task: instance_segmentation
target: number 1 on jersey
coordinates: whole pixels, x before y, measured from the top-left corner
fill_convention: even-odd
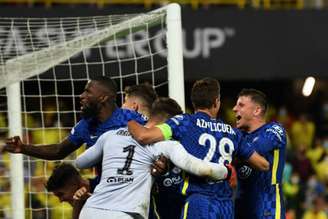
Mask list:
[[[133,173],[132,169],[131,171],[130,168],[132,161],[132,159],[134,154],[134,150],[136,146],[134,145],[130,145],[128,146],[127,146],[123,148],[123,152],[128,152],[128,155],[127,155],[124,167],[117,170],[118,175],[119,174],[126,175],[132,175]]]

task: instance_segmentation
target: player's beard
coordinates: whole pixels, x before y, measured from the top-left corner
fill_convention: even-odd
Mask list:
[[[89,104],[82,109],[81,116],[86,119],[91,118],[95,118],[99,115],[101,108],[101,104],[99,103],[91,103]]]

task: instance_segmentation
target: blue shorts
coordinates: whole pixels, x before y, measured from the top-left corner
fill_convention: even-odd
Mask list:
[[[235,219],[250,219],[248,218],[257,219],[285,219],[285,206],[281,189],[278,194],[278,198],[276,197],[277,193],[275,192],[269,192],[261,194],[261,196],[254,198],[236,199],[235,204]]]
[[[199,194],[194,194],[189,196],[186,200],[184,207],[181,214],[180,219],[232,219],[234,218],[233,211],[233,201],[229,199],[222,200],[218,199],[217,198]]]

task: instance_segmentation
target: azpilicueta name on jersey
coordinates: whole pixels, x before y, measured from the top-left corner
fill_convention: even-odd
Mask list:
[[[211,131],[216,132],[222,132],[232,134],[232,135],[236,135],[236,134],[233,129],[230,125],[218,122],[214,122],[206,121],[203,119],[197,119],[196,124],[198,127],[203,128],[209,128]]]

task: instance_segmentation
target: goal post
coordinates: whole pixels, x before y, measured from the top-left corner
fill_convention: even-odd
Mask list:
[[[23,154],[10,154],[11,167],[10,178],[12,198],[11,200],[12,212],[13,219],[25,219],[24,194],[24,185],[23,162]],[[7,101],[8,105],[8,113],[9,135],[12,136],[22,136],[21,100],[20,97],[20,82],[16,82],[6,87],[8,97]]]
[[[169,96],[175,99],[179,103],[183,110],[185,110],[185,105],[184,82],[183,57],[182,31],[181,16],[181,10],[179,4],[172,4],[168,6],[167,18],[167,33],[168,55],[168,69],[169,91]]]
[[[62,129],[68,131],[73,125],[71,121],[77,122],[79,113],[78,98],[80,87],[94,74],[108,75],[118,82],[122,101],[124,86],[134,83],[150,82],[156,90],[167,86],[169,96],[174,98],[185,110],[182,33],[180,5],[173,3],[148,13],[128,15],[115,15],[91,17],[69,18],[0,18],[0,44],[10,40],[11,48],[0,50],[0,98],[7,101],[7,108],[0,105],[0,113],[7,112],[9,137],[16,135],[27,138],[28,143],[48,144],[45,132],[54,130],[59,139],[63,139]],[[26,212],[34,211],[32,196],[37,195],[37,191],[32,184],[31,180],[39,178],[30,173],[38,168],[39,161],[32,158],[25,158],[20,154],[12,154],[10,160],[11,215],[13,219],[29,218]],[[43,163],[41,169],[44,173],[44,179],[52,173],[47,172],[48,164]],[[47,193],[43,201],[46,207],[52,201]],[[48,121],[49,115],[56,117],[56,122],[49,126]],[[50,98],[55,104],[54,108],[46,109]],[[161,29],[157,32],[150,29],[157,26]],[[47,207],[46,212],[44,218],[50,218]],[[161,44],[164,40],[166,48],[162,49]],[[60,120],[70,117],[70,122]],[[31,117],[38,122],[29,122]],[[162,65],[163,56],[167,63]],[[30,195],[26,199],[26,189]],[[28,204],[24,207],[25,199]],[[42,140],[36,141],[40,136]],[[40,127],[33,124],[39,123]],[[64,212],[61,218],[65,218]]]

